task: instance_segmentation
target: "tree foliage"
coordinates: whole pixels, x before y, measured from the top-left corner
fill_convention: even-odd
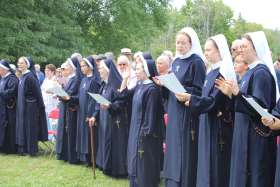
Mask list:
[[[145,49],[149,48],[151,39],[156,36],[159,30],[161,30],[166,23],[167,0],[129,0],[131,1],[123,0],[80,0],[75,2],[74,7],[76,10],[76,17],[92,42],[96,51],[102,51],[100,52],[111,51],[118,53],[120,48],[127,46],[135,50]]]
[[[233,17],[233,12],[231,8],[224,4],[221,0],[217,1],[205,0],[194,0],[192,1],[187,1],[187,3],[185,7],[181,10],[183,15],[185,15],[185,25],[193,27],[197,32],[200,37],[201,41],[204,41],[209,37],[219,33],[223,33],[226,35],[229,31],[230,26],[232,25]]]
[[[91,49],[83,36],[82,29],[76,22],[73,17],[70,7],[69,1],[65,0],[50,0],[46,1],[42,0],[28,0],[24,1],[18,0],[11,1],[5,0],[1,0],[0,4],[1,8],[0,17],[0,39],[1,37],[0,52],[1,58],[6,58],[14,62],[19,56],[32,56],[35,62],[44,63],[48,62],[60,64],[68,56],[75,51],[87,52]]]
[[[221,33],[225,34],[229,43],[243,34],[249,32],[260,30],[265,30],[271,48],[275,58],[280,52],[280,34],[279,30],[264,29],[262,25],[254,23],[250,23],[243,19],[241,15],[235,20],[233,17],[233,11],[220,0],[186,0],[186,5],[178,10],[170,6],[169,0],[60,0],[15,0],[11,1],[5,0],[1,0],[0,3],[1,8],[0,13],[0,57],[14,61],[21,56],[32,56],[36,63],[51,63],[60,64],[74,52],[79,52],[84,55],[88,55],[94,53],[102,53],[108,51],[112,51],[118,54],[120,49],[124,47],[128,47],[135,51],[139,50],[146,51],[151,51],[154,56],[159,54],[166,49],[172,50],[175,46],[175,35],[182,28],[186,26],[191,26],[197,31],[202,45],[208,37]]]

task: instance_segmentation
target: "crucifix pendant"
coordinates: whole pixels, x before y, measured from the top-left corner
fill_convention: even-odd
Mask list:
[[[193,142],[195,139],[195,130],[193,129],[191,129],[191,136]]]
[[[120,128],[120,121],[118,120],[116,120],[117,127]]]
[[[141,149],[139,150],[138,151],[140,158],[141,159],[142,159],[144,152],[145,151]]]
[[[68,126],[65,126],[65,132],[68,133]]]
[[[180,66],[178,64],[176,67],[176,72],[178,72],[180,68]]]
[[[222,153],[225,143],[223,140],[224,139],[220,139],[219,145],[220,143],[220,149]]]

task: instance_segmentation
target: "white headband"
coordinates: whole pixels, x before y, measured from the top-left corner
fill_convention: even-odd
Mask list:
[[[196,32],[195,32],[193,28],[189,27],[183,27],[179,32],[183,33],[187,35],[188,35],[191,40],[191,49],[186,53],[188,54],[181,55],[183,54],[178,54],[176,51],[176,57],[180,57],[182,59],[187,58],[193,54],[197,54],[199,56],[204,60],[205,60],[204,54],[203,54],[199,39]]]
[[[12,70],[16,71],[16,66],[13,64],[9,64],[9,66]]]
[[[30,61],[27,59],[29,58],[23,57],[26,62],[26,63],[28,67],[29,69],[30,67]]]
[[[224,35],[223,34],[219,34],[212,37],[210,38],[215,42],[217,46],[221,57],[221,61],[220,72],[224,77],[227,80],[231,80],[237,83],[237,80],[233,64],[232,59],[227,42],[227,41]]]
[[[8,68],[1,63],[0,62],[0,67],[6,70],[9,70],[9,68]]]
[[[75,71],[76,69],[76,67],[70,57],[69,59],[68,57],[67,61],[71,66]]]
[[[139,56],[143,64],[144,70],[147,76],[150,77],[150,75],[148,67],[147,62],[144,58],[142,54],[139,54]]]
[[[87,63],[91,70],[92,69],[93,71],[93,66],[92,65],[89,61],[88,59],[84,58],[82,59]]]
[[[256,51],[258,57],[269,69],[274,79],[276,86],[276,101],[280,98],[279,89],[277,81],[276,73],[274,68],[270,50],[266,37],[265,33],[262,31],[257,31],[255,32],[247,33],[250,37],[252,41]]]
[[[101,64],[103,68],[104,67],[107,72],[109,72],[109,68],[108,67],[104,61],[103,59],[100,63],[100,66]]]

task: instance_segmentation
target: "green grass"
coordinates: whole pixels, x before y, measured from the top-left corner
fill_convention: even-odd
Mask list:
[[[96,179],[93,179],[92,170],[91,168],[80,165],[71,165],[62,161],[55,160],[54,155],[50,156],[50,152],[46,152],[46,146],[40,145],[45,149],[40,151],[39,155],[35,157],[25,156],[10,155],[0,154],[0,186],[11,187],[18,187],[16,186],[25,187],[53,187],[60,186],[78,187],[82,186],[101,187],[125,187],[130,185],[127,179],[116,179],[103,175],[102,172],[97,169],[96,172]]]

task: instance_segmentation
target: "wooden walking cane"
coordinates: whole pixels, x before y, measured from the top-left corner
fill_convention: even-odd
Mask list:
[[[92,166],[94,180],[96,178],[95,169],[95,158],[94,151],[95,153],[94,147],[95,149],[94,144],[94,127],[92,126],[90,126],[90,138],[91,142],[90,140],[91,144],[91,152]]]

